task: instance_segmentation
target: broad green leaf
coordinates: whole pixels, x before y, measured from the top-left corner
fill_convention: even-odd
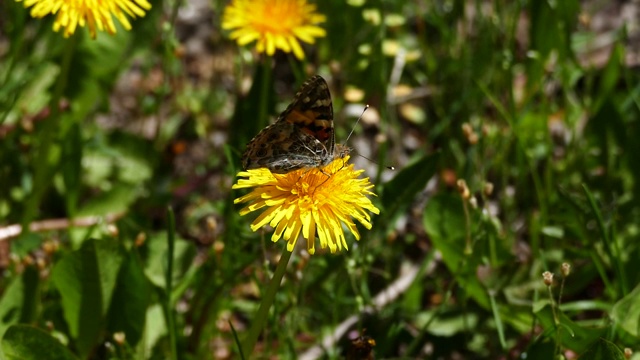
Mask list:
[[[545,114],[529,111],[525,112],[521,112],[517,117],[517,121],[514,125],[514,131],[517,135],[519,140],[523,145],[528,154],[535,159],[542,159],[547,156],[550,150],[545,141],[548,135],[548,132],[546,119],[547,115]]]
[[[596,96],[596,102],[594,105],[593,112],[597,112],[600,106],[611,94],[621,79],[622,73],[622,68],[624,65],[624,46],[618,43],[612,48],[608,63],[603,72],[599,87],[595,89],[597,91]]]
[[[41,234],[30,232],[24,233],[23,231],[18,237],[16,241],[12,241],[11,245],[11,252],[19,256],[23,257],[34,251],[35,251],[41,247],[43,242],[43,238]]]
[[[584,351],[590,347],[598,338],[605,335],[609,329],[607,328],[591,328],[583,327],[575,323],[560,311],[556,310],[558,318],[558,325],[554,319],[554,315],[552,309],[548,303],[540,309],[534,312],[540,323],[544,329],[544,335],[554,339],[559,335],[560,345],[570,349],[579,353]]]
[[[148,140],[127,133],[119,132],[115,132],[109,136],[109,155],[113,156],[114,173],[120,181],[130,184],[140,184],[151,178],[155,164],[159,161],[161,156]]]
[[[24,285],[22,277],[16,277],[4,291],[0,300],[0,336],[2,336],[7,329],[12,325],[19,322],[22,312]]]
[[[25,68],[25,73],[21,76],[22,81],[30,81],[23,88],[15,108],[28,113],[36,113],[46,106],[50,99],[50,91],[46,90],[56,81],[60,71],[59,65],[49,62],[37,64],[35,68]]]
[[[450,337],[456,334],[465,332],[476,327],[479,320],[475,314],[470,314],[466,313],[462,314],[451,314],[447,315],[443,314],[435,314],[434,311],[427,311],[419,313],[415,318],[415,324],[421,328],[428,325],[427,330],[428,333],[438,336]]]
[[[430,236],[434,246],[441,252],[443,260],[449,269],[456,275],[461,287],[485,308],[489,308],[490,302],[485,289],[479,281],[476,275],[477,258],[465,254],[467,227],[472,225],[466,225],[461,197],[457,194],[449,194],[443,193],[435,196],[428,202],[424,210],[423,221],[426,233]]]
[[[20,322],[27,323],[33,322],[37,319],[38,311],[38,307],[40,304],[40,300],[39,296],[40,292],[40,272],[36,266],[27,267],[22,275],[23,287],[22,313],[21,315]]]
[[[95,344],[104,325],[106,313],[114,291],[119,270],[123,260],[119,245],[111,240],[97,240],[93,239],[84,243],[80,249],[69,254],[60,260],[53,269],[52,280],[60,293],[64,315],[72,335],[76,340],[78,350],[83,356],[87,354]]]
[[[70,65],[73,70],[68,75],[68,85],[65,90],[65,96],[71,101],[70,112],[75,120],[86,118],[98,106],[106,104],[109,92],[118,78],[117,74],[122,68],[124,56],[127,52],[127,43],[130,36],[128,32],[117,31],[114,36],[91,38],[84,33],[80,38]]]
[[[615,158],[611,158],[611,154],[616,152],[618,148],[626,148],[630,146],[635,146],[635,142],[629,135],[629,126],[625,122],[624,116],[621,112],[618,105],[611,99],[605,98],[594,114],[589,120],[587,124],[587,128],[593,139],[592,141],[602,149],[598,157],[601,165],[606,167],[613,166],[612,162],[617,160]]]
[[[141,337],[144,330],[145,316],[150,299],[151,291],[151,287],[149,282],[145,276],[139,259],[134,252],[130,252],[121,269],[111,305],[109,313],[109,330],[113,333],[121,331],[125,333],[127,343],[134,347],[137,344]]]
[[[450,194],[442,193],[433,197],[427,204],[424,211],[423,219],[426,233],[438,243],[434,245],[441,245],[452,248],[449,251],[454,258],[450,259],[453,263],[457,263],[462,255],[464,247],[465,230],[466,226],[464,217],[462,200],[460,196],[456,194]],[[440,249],[442,251],[447,249]]]
[[[72,217],[76,212],[79,195],[82,188],[81,179],[81,166],[83,150],[83,146],[80,127],[77,123],[74,123],[65,135],[62,146],[63,155],[64,161],[61,162],[61,169],[64,182],[64,193],[67,211]]]
[[[588,350],[579,357],[580,360],[624,360],[625,358],[623,353],[615,344],[600,337]]]
[[[167,335],[167,328],[161,304],[154,304],[147,309],[146,314],[146,325],[145,327],[146,331],[144,339],[143,338],[145,351],[148,354],[152,353],[153,349],[163,336]]]
[[[436,166],[438,158],[438,154],[432,154],[424,157],[418,161],[404,168],[390,181],[385,184],[381,196],[381,201],[384,208],[385,219],[387,224],[392,224],[398,216],[411,206],[417,193],[423,189],[434,174],[436,170]]]
[[[531,81],[528,87],[534,90],[540,86],[543,78],[544,65],[551,51],[560,47],[560,38],[557,26],[557,17],[554,11],[552,10],[547,1],[533,1],[529,3],[529,11],[531,24],[529,27],[529,36],[531,44],[528,53],[529,60],[527,63],[527,74]]]
[[[78,51],[84,58],[78,60],[83,62],[89,73],[87,74],[89,78],[97,78],[104,81],[114,81],[113,74],[121,70],[123,57],[128,55],[126,43],[127,45],[131,36],[127,31],[122,32],[118,30],[113,36],[97,37],[95,40],[85,36],[79,46]],[[77,80],[82,82],[82,79]]]
[[[151,282],[158,287],[164,288],[166,283],[165,274],[167,263],[167,256],[168,248],[166,234],[151,237],[147,242],[149,253],[147,257],[147,261],[145,267],[145,273]],[[174,269],[173,274],[174,284],[174,288],[179,286],[178,283],[187,270],[193,265],[193,258],[195,255],[195,248],[192,242],[188,242],[181,239],[176,239],[174,253]]]
[[[125,212],[140,195],[140,191],[136,187],[129,184],[124,184],[120,183],[113,186],[111,190],[103,193],[87,202],[78,212],[78,216],[97,216]]]
[[[39,283],[39,275],[38,270],[34,267],[27,267],[22,275],[15,278],[4,291],[0,300],[0,337],[4,334],[7,329],[12,325],[19,322],[30,322],[34,320],[37,300],[37,291]]]
[[[554,356],[556,348],[555,344],[552,338],[543,338],[539,339],[529,346],[525,353],[522,354],[520,358],[525,359],[554,359]]]
[[[63,345],[56,339],[44,331],[35,327],[27,325],[13,325],[7,331],[2,339],[2,348],[6,360],[76,360],[77,358]]]
[[[234,114],[231,120],[230,126],[238,131],[229,132],[229,143],[236,148],[244,149],[245,144],[263,128],[268,125],[270,115],[274,114],[275,96],[273,89],[273,76],[272,72],[263,66],[256,67],[251,88],[246,96],[239,98],[235,105]],[[247,119],[252,119],[252,121],[247,121]]]
[[[613,307],[611,313],[611,317],[614,322],[632,335],[640,338],[640,284],[633,291],[618,301]]]

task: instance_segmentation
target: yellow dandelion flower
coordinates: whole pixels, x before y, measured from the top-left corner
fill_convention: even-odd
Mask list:
[[[78,26],[83,27],[88,26],[92,38],[96,38],[96,29],[113,34],[117,33],[113,17],[115,17],[124,27],[127,31],[131,29],[131,25],[125,14],[133,18],[137,17],[144,17],[145,11],[151,9],[151,4],[146,0],[24,0],[25,7],[32,7],[30,13],[33,18],[41,18],[50,14],[57,14],[53,27],[56,32],[64,27],[64,36],[68,37],[73,34]]]
[[[293,52],[298,59],[304,58],[304,53],[298,40],[308,43],[313,44],[316,38],[326,36],[325,30],[317,26],[326,20],[325,16],[315,12],[316,6],[304,0],[234,0],[226,7],[223,16],[222,29],[232,30],[230,37],[242,46],[257,40],[256,48],[258,52],[265,52],[271,57],[275,52],[276,48],[286,52]]]
[[[329,248],[331,253],[348,248],[343,230],[343,224],[359,241],[360,235],[352,218],[357,220],[369,230],[372,225],[367,210],[379,215],[379,211],[366,195],[375,195],[369,190],[373,187],[368,178],[358,179],[363,170],[354,170],[352,164],[346,164],[350,156],[335,160],[322,169],[300,169],[284,174],[274,174],[265,168],[253,169],[238,173],[239,179],[232,189],[254,188],[249,194],[235,199],[234,203],[250,203],[239,212],[243,215],[260,209],[267,208],[251,223],[251,229],[255,231],[268,223],[274,230],[271,241],[275,242],[282,238],[287,242],[287,250],[292,251],[300,234],[307,240],[307,248],[310,254],[314,254],[316,233],[319,239],[321,248]]]

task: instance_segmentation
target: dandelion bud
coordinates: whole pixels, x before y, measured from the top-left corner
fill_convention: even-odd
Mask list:
[[[120,345],[122,345],[124,344],[126,340],[126,336],[124,332],[117,332],[113,334],[113,338],[116,343]]]
[[[136,237],[134,243],[136,247],[139,247],[143,245],[146,241],[146,235],[144,232],[140,232]]]
[[[469,203],[473,209],[477,209],[478,206],[477,199],[475,196],[471,196],[469,199]]]
[[[106,228],[107,233],[112,237],[117,237],[119,233],[118,227],[113,224],[108,224]]]
[[[35,259],[30,255],[27,255],[23,258],[22,262],[25,266],[29,266],[34,264],[35,263]]]
[[[570,264],[565,262],[566,263],[562,263],[561,267],[561,271],[564,277],[568,277],[571,271],[571,266]]]
[[[464,135],[468,138],[470,134],[474,133],[473,132],[473,129],[471,125],[469,123],[465,122],[466,123],[463,123],[461,127]]]
[[[473,145],[477,144],[479,140],[479,135],[478,137],[477,133],[473,132],[474,133],[469,134],[469,136],[467,136],[467,141],[472,145]]]
[[[51,255],[57,251],[59,247],[59,242],[56,240],[48,240],[43,243],[42,248],[44,252],[48,255]]]
[[[465,200],[470,198],[470,192],[464,179],[459,179],[456,184],[457,184],[457,188],[463,199],[465,199]]]
[[[38,257],[37,259],[36,257],[35,263],[36,267],[40,270],[44,270],[46,267],[46,262],[44,258]]]
[[[493,183],[489,182],[486,182],[484,185],[483,191],[486,197],[487,196],[491,196],[493,192],[494,188],[494,187]]]
[[[217,240],[213,242],[213,249],[216,254],[221,254],[223,251],[225,247],[225,246],[224,242]]]
[[[208,216],[206,219],[206,224],[209,231],[214,232],[216,231],[218,227],[218,223],[215,217],[213,216]]]

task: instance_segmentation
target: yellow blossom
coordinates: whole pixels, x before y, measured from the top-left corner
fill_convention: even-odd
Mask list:
[[[368,210],[378,215],[379,211],[366,195],[375,195],[369,190],[373,187],[368,178],[357,178],[364,170],[354,170],[352,164],[347,164],[349,156],[335,160],[324,168],[300,169],[284,174],[274,174],[265,168],[253,169],[237,174],[241,178],[232,188],[254,188],[251,192],[235,200],[234,203],[250,203],[240,211],[241,215],[265,208],[263,212],[253,221],[250,228],[254,231],[268,224],[275,229],[271,240],[275,242],[282,238],[287,241],[287,250],[292,251],[300,234],[307,240],[307,249],[312,255],[315,251],[315,243],[316,233],[320,243],[320,248],[328,248],[333,253],[342,249],[348,249],[343,230],[343,224],[359,241],[360,235],[352,218],[357,220],[369,230],[372,225]]]
[[[117,31],[113,19],[114,16],[123,26],[127,30],[131,30],[131,25],[125,14],[133,18],[137,17],[144,17],[145,11],[151,9],[151,4],[146,0],[24,0],[25,7],[32,7],[30,13],[33,18],[41,18],[50,14],[56,14],[56,18],[54,22],[53,29],[57,32],[60,28],[64,28],[64,36],[68,37],[73,34],[78,26],[83,27],[87,26],[93,39],[96,35],[96,29],[113,34]]]
[[[304,0],[234,0],[226,7],[223,16],[222,29],[233,30],[230,35],[231,39],[235,39],[238,44],[242,46],[257,40],[256,48],[258,52],[265,52],[271,57],[275,52],[276,48],[286,52],[293,52],[298,59],[304,58],[304,53],[298,40],[308,43],[313,44],[316,38],[326,36],[325,30],[317,26],[326,20],[325,16],[316,13],[316,6]]]

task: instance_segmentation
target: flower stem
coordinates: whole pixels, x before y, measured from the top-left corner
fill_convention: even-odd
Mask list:
[[[52,148],[56,140],[56,136],[59,132],[60,120],[60,102],[64,95],[68,83],[71,63],[75,50],[79,35],[74,35],[64,41],[64,44],[60,69],[48,107],[50,112],[48,121],[44,121],[42,127],[38,130],[37,139],[37,145],[33,157],[33,189],[26,202],[22,220],[22,228],[25,234],[30,231],[29,223],[36,217],[42,198],[52,183],[53,176],[59,163],[57,159],[52,161]]]
[[[177,359],[177,338],[174,313],[174,304],[172,298],[172,291],[173,287],[172,283],[173,273],[173,261],[175,242],[175,216],[172,208],[168,206],[167,213],[167,222],[168,220],[167,235],[168,246],[167,255],[167,266],[165,276],[164,309],[169,336],[171,353],[171,359]]]
[[[268,56],[262,56],[261,80],[260,97],[258,114],[258,118],[259,128],[261,129],[265,127],[269,124],[269,112],[268,110],[270,98],[271,100],[270,94],[272,90],[272,71],[271,58]]]
[[[269,311],[274,301],[277,290],[278,290],[285,272],[287,265],[291,256],[291,252],[287,251],[285,248],[276,268],[275,272],[264,294],[258,310],[247,336],[243,342],[241,351],[244,358],[251,358],[250,356],[260,334],[264,328]]]

